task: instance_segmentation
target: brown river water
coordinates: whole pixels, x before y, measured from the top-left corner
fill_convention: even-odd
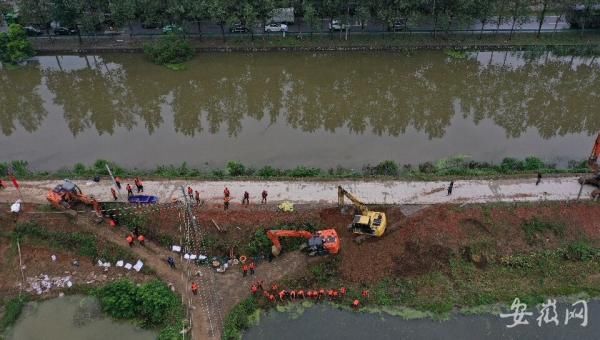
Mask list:
[[[452,59],[442,51],[420,51],[411,53],[313,53],[201,54],[187,64],[187,70],[176,72],[151,64],[141,54],[115,54],[80,56],[39,56],[18,70],[0,69],[0,161],[20,159],[28,161],[34,170],[53,170],[79,162],[90,164],[97,159],[109,159],[127,167],[151,168],[157,165],[186,163],[198,167],[220,167],[229,160],[237,160],[252,166],[271,165],[284,168],[302,165],[326,168],[340,165],[353,168],[387,159],[413,164],[464,154],[480,161],[499,161],[504,157],[523,157],[534,155],[559,164],[586,158],[600,123],[600,59],[548,54],[533,55],[520,52],[475,52],[462,59]]]

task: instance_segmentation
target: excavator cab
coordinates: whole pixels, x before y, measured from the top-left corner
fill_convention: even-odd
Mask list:
[[[370,211],[366,205],[366,204],[340,186],[338,186],[338,206],[343,209],[344,205],[344,198],[348,198],[352,203],[358,212],[354,217],[353,222],[347,227],[354,233],[363,236],[373,236],[380,237],[384,234],[387,224],[386,214],[382,212]],[[362,238],[358,240],[355,239],[359,244],[362,240]]]
[[[337,254],[340,249],[340,240],[335,229],[327,229],[325,230],[320,230],[313,234],[308,231],[300,230],[268,230],[266,234],[272,243],[272,252],[274,256],[278,256],[281,252],[282,248],[279,238],[282,237],[301,237],[306,239],[304,250],[311,256],[333,254]]]

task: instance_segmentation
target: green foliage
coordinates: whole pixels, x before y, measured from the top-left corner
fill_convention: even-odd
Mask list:
[[[227,316],[224,322],[222,338],[224,340],[237,340],[241,339],[242,331],[248,328],[250,324],[249,318],[258,308],[258,304],[256,298],[252,296],[236,305]]]
[[[17,64],[22,62],[34,55],[34,52],[30,42],[27,39],[25,31],[21,25],[17,24],[11,24],[8,29],[8,32],[4,32],[0,33],[0,62],[11,64]]]
[[[533,244],[537,239],[538,235],[543,234],[548,231],[552,232],[557,236],[563,236],[565,229],[565,224],[560,222],[554,221],[544,221],[535,217],[522,223],[522,227],[525,233],[526,237],[528,243]]]
[[[291,170],[287,171],[286,170],[286,175],[290,177],[315,177],[319,176],[321,172],[319,168],[308,167],[300,166],[299,166]]]
[[[120,280],[107,285],[98,290],[97,295],[102,306],[103,311],[115,319],[134,319],[138,314],[139,310],[140,298],[138,295],[138,287],[132,282],[128,280]]]
[[[377,165],[372,169],[372,174],[379,176],[394,176],[394,177],[399,175],[399,167],[397,163],[393,161],[389,160],[385,160]]]
[[[156,41],[145,45],[144,48],[144,53],[155,63],[160,65],[179,64],[189,60],[193,57],[194,51],[190,44],[182,36],[175,34],[167,34]]]
[[[256,174],[261,177],[265,177],[265,178],[281,176],[282,175],[280,171],[270,166],[265,166],[258,170]]]
[[[139,286],[128,280],[120,280],[108,284],[95,292],[100,301],[103,311],[112,317],[118,319],[137,319],[141,321],[144,326],[149,328],[164,327],[164,333],[161,332],[161,339],[173,339],[168,336],[174,333],[174,329],[179,328],[181,324],[181,320],[183,316],[182,309],[178,296],[170,290],[166,284],[156,280]]]
[[[251,256],[268,255],[271,251],[272,242],[268,238],[264,229],[260,227],[254,234],[251,240],[246,246],[246,252]]]
[[[5,305],[5,309],[1,319],[0,320],[0,339],[2,334],[6,329],[14,324],[22,313],[23,308],[27,302],[27,299],[24,297],[17,297],[8,301]]]
[[[527,157],[524,161],[524,169],[527,170],[538,170],[542,169],[546,166],[545,165],[543,161],[536,157]]]
[[[309,281],[314,284],[314,283],[323,285],[331,281],[337,276],[338,272],[338,264],[337,259],[330,259],[330,260],[319,263],[308,268],[311,275]]]
[[[598,257],[600,254],[600,250],[593,247],[586,241],[578,241],[568,245],[565,253],[565,257],[570,260],[577,261],[588,261]]]
[[[64,249],[76,252],[78,255],[96,259],[98,255],[97,242],[96,238],[92,233],[76,232],[70,232],[50,231],[32,222],[25,223],[18,223],[13,233],[13,239],[25,239],[29,238],[35,240],[47,242],[50,247],[57,249]]]
[[[241,176],[245,175],[246,168],[245,167],[242,163],[234,161],[229,161],[227,164],[226,169],[227,167],[227,173],[231,176]]]
[[[468,54],[464,51],[454,50],[445,50],[444,53],[452,59],[466,59],[467,55]]]
[[[522,161],[512,158],[507,157],[503,159],[501,165],[500,164],[501,171],[505,173],[518,171],[522,171],[526,168],[525,167]]]

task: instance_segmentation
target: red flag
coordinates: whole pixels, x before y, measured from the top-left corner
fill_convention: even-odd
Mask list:
[[[19,184],[16,178],[17,177],[11,176],[11,179],[13,184],[16,189],[19,189]]]

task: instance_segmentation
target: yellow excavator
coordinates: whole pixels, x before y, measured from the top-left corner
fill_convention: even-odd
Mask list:
[[[360,243],[369,236],[381,237],[385,232],[387,225],[387,221],[385,213],[381,212],[370,211],[366,205],[366,204],[340,186],[338,186],[338,205],[340,208],[344,207],[344,199],[348,198],[356,208],[356,214],[351,225],[348,228],[355,234],[360,236],[354,240]]]

